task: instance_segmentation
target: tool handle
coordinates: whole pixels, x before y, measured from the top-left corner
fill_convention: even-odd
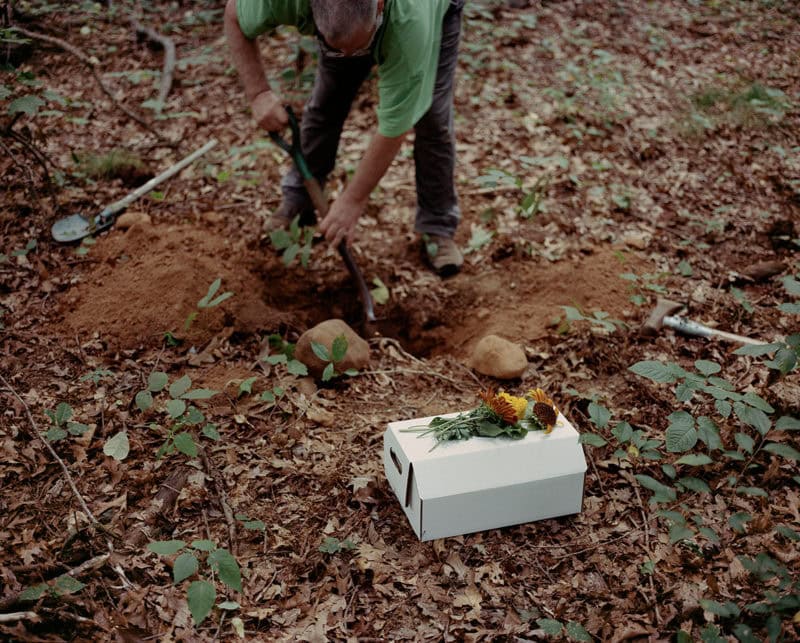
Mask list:
[[[176,174],[217,145],[217,139],[212,139],[202,147],[150,180],[122,199],[105,208],[101,213],[100,218],[105,220],[123,211],[132,203],[156,187]]]
[[[719,337],[719,338],[740,343],[754,345],[762,345],[767,343],[765,342],[715,329],[691,320],[678,316],[666,316],[663,320],[663,325],[685,334],[703,337]]]

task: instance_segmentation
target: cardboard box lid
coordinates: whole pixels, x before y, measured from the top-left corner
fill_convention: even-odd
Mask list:
[[[564,416],[559,414],[557,425],[549,435],[539,431],[531,431],[521,441],[502,438],[474,438],[437,444],[432,436],[420,437],[420,433],[405,431],[427,426],[434,416],[390,423],[387,429],[387,437],[401,449],[404,460],[410,463],[420,498],[424,500],[519,484],[535,480],[586,472],[587,466],[582,447],[578,442],[579,434]],[[456,417],[457,413],[438,417]]]

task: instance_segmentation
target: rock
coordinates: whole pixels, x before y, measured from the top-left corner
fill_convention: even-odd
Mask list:
[[[369,364],[370,352],[368,343],[360,337],[343,321],[339,319],[331,319],[323,322],[305,332],[299,339],[296,345],[294,356],[308,367],[309,372],[315,377],[319,378],[327,365],[313,353],[312,342],[324,345],[330,353],[334,339],[343,335],[347,342],[347,348],[344,358],[335,364],[336,371],[341,373],[348,369],[362,370]]]
[[[116,227],[123,230],[126,230],[138,224],[143,225],[150,225],[152,221],[150,216],[146,213],[138,211],[128,211],[119,216],[116,221]]]
[[[481,374],[492,376],[501,379],[512,379],[519,378],[526,369],[528,362],[523,348],[514,343],[495,335],[487,335],[480,340],[473,351],[470,366]]]
[[[646,232],[630,232],[625,235],[621,239],[624,244],[635,249],[643,250],[647,248],[651,241],[652,235]]]
[[[306,417],[311,421],[319,425],[327,427],[332,427],[335,423],[335,416],[329,411],[323,408],[315,406],[311,406],[306,413]]]

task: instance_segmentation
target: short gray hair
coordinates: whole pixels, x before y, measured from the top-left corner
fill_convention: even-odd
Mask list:
[[[372,24],[376,16],[378,0],[309,0],[315,25],[328,42],[336,42],[347,39],[359,29]]]

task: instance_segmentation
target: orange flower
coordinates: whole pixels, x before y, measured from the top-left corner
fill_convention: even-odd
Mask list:
[[[547,396],[541,388],[530,390],[528,395],[535,403],[533,407],[533,413],[536,417],[545,427],[545,433],[551,433],[556,423],[559,411],[552,399]]]
[[[490,388],[485,392],[480,393],[480,397],[487,407],[503,419],[507,423],[511,425],[516,424],[518,420],[517,413],[513,405],[507,400],[495,394],[495,390]]]

